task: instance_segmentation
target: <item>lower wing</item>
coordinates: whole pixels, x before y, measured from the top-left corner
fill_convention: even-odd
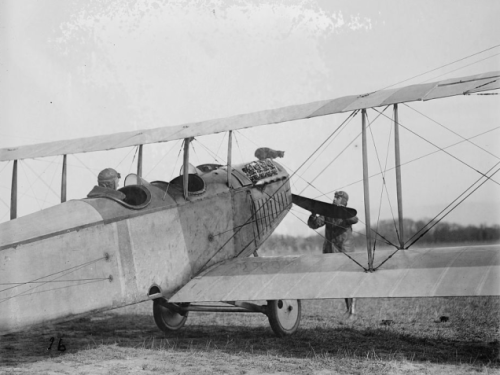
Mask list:
[[[238,258],[226,261],[211,268],[193,279],[174,295],[169,301],[174,303],[187,302],[272,300],[279,299],[319,299],[342,298],[471,296],[500,296],[500,245],[409,250],[398,250],[390,259],[374,272],[366,272],[343,253],[318,255]],[[387,259],[394,251],[376,251],[375,266]],[[359,264],[366,264],[366,252],[348,253]]]

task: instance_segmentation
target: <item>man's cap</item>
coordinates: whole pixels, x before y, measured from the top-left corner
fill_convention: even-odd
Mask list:
[[[349,197],[347,193],[343,191],[337,191],[339,192],[335,192],[334,197],[335,198],[341,197],[343,201],[344,204],[346,205],[348,201]]]
[[[99,173],[98,177],[98,181],[110,181],[121,177],[119,173],[115,170],[111,168],[106,168]]]

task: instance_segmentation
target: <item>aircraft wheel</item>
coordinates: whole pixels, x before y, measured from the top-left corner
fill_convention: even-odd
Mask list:
[[[188,316],[188,311],[183,315],[173,311],[166,307],[161,305],[156,298],[153,302],[153,313],[154,319],[156,324],[159,329],[166,333],[173,331],[176,331],[183,327],[186,321]]]
[[[301,304],[300,300],[267,300],[267,314],[272,329],[276,335],[276,336],[281,337],[287,336],[293,334],[297,329],[299,325],[301,316]]]

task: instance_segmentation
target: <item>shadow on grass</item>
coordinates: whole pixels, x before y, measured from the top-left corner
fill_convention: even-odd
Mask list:
[[[7,335],[0,337],[0,366],[12,366],[40,361],[49,357],[62,356],[72,353],[82,353],[86,350],[98,348],[102,345],[116,345],[123,348],[135,349],[201,352],[211,352],[216,351],[238,355],[266,355],[296,358],[362,358],[382,360],[405,360],[452,364],[467,364],[499,366],[498,355],[499,345],[497,340],[490,342],[452,340],[441,337],[422,337],[406,332],[400,327],[359,327],[354,324],[333,323],[329,326],[306,322],[295,335],[282,339],[276,338],[267,323],[267,318],[263,315],[249,318],[231,317],[221,323],[212,314],[199,318],[190,316],[186,327],[175,333],[164,334],[156,328],[151,316],[128,314],[102,314],[97,316],[42,327],[28,331]],[[57,345],[61,337],[66,348],[65,352],[57,351]],[[48,351],[51,337],[54,337],[54,343]]]

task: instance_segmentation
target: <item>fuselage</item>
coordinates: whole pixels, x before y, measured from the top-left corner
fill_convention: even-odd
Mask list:
[[[227,168],[220,166],[200,166],[197,173],[189,176],[189,193],[186,200],[180,175],[169,183],[161,181],[147,182],[135,177],[136,184],[128,185],[120,190],[128,197],[121,201],[108,196],[106,192],[91,194],[92,198],[70,201],[0,225],[0,333],[18,330],[40,323],[76,317],[89,312],[110,309],[146,300],[151,293],[169,298],[192,278],[219,262],[236,257],[245,257],[254,253],[273,231],[289,210],[292,202],[287,172],[276,162],[268,160],[233,167],[228,187]]]

